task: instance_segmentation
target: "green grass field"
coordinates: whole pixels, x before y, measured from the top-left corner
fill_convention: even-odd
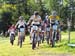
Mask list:
[[[29,36],[26,36],[26,39],[24,43],[23,42],[23,46],[21,49],[18,45],[17,47],[17,36],[16,38],[14,46],[11,46],[10,42],[9,44],[9,38],[0,38],[0,56],[75,56],[75,47],[69,47],[67,41],[68,43],[68,33],[62,32],[62,41],[56,44],[57,45],[53,48],[50,47],[52,46],[47,45],[45,40],[44,44],[41,44],[40,47],[35,50],[32,50],[31,45],[28,43],[30,43],[29,40]],[[71,32],[71,43],[75,43],[75,32]]]

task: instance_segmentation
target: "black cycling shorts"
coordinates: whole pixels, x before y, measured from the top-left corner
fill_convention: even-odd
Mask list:
[[[40,24],[32,24],[35,26],[40,27],[42,25]]]

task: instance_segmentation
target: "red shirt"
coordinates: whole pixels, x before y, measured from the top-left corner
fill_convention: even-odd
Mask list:
[[[16,30],[15,26],[11,26],[9,29],[10,32],[15,32],[15,28]]]

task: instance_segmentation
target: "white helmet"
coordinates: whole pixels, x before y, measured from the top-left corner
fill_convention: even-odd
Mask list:
[[[25,17],[21,16],[20,15],[19,20],[23,20],[24,18]]]
[[[52,15],[55,16],[57,15],[57,12],[56,11],[52,11]]]

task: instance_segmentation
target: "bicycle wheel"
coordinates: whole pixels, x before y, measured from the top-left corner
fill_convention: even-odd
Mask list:
[[[32,43],[32,47],[33,51],[35,47],[36,49],[35,37],[36,39],[35,34],[34,32],[34,34]]]
[[[10,42],[13,46],[13,42],[15,41],[11,40]]]
[[[55,32],[53,32],[52,43],[52,47],[56,46],[55,45]]]
[[[47,35],[47,44],[49,44],[50,34],[50,32],[48,32]]]
[[[25,35],[23,38],[23,43],[25,40]]]
[[[43,33],[42,39],[42,43],[44,43],[44,35]]]
[[[10,38],[10,42],[13,46],[14,42],[14,36],[15,35],[11,34]]]
[[[60,39],[59,33],[57,31],[56,37],[56,41],[57,43]]]
[[[20,48],[22,48],[23,36],[20,36],[20,38],[19,42]]]
[[[40,41],[38,41],[38,48],[40,44]]]

